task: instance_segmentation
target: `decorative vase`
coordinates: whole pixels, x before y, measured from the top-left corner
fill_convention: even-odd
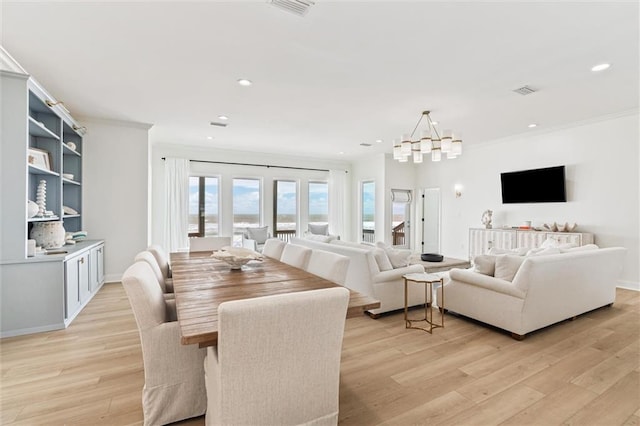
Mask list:
[[[49,222],[34,222],[30,234],[30,238],[36,240],[36,244],[44,249],[50,249],[61,248],[65,243],[65,231],[62,221],[53,221]]]
[[[27,218],[31,218],[37,215],[39,211],[39,209],[38,205],[34,202],[28,199],[27,204]]]
[[[39,209],[37,216],[41,217],[45,215],[46,207],[46,180],[40,180],[37,187],[36,196],[36,202]]]

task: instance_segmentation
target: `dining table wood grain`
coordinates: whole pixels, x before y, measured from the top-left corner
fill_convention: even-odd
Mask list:
[[[218,306],[223,302],[273,295],[335,287],[340,285],[300,269],[266,256],[260,261],[251,261],[239,270],[232,270],[228,264],[211,256],[212,252],[179,252],[171,253],[171,267],[177,314],[181,335],[181,344],[197,344],[201,347],[216,346],[218,337]],[[350,297],[347,312],[347,318],[363,315],[365,311],[380,307],[380,302],[372,297],[349,289]]]

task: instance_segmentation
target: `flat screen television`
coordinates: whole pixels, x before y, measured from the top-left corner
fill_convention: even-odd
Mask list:
[[[566,202],[565,175],[565,166],[556,166],[552,167],[510,172],[501,173],[502,200],[503,204],[530,203]]]

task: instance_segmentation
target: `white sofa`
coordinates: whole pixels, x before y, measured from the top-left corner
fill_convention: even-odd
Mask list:
[[[374,255],[376,247],[336,240],[327,243],[308,239],[293,237],[289,243],[327,251],[350,257],[350,261],[345,282],[345,286],[361,293],[371,296],[380,301],[381,307],[368,311],[372,317],[376,318],[379,314],[404,308],[404,281],[402,277],[404,274],[424,272],[423,265],[412,265],[381,271]],[[410,285],[409,290],[408,305],[412,306],[424,304],[424,291],[420,286]]]
[[[511,332],[513,337],[520,340],[528,333],[606,305],[611,305],[615,299],[617,281],[621,275],[626,249],[618,247],[600,249],[569,251],[565,253],[542,256],[515,256],[505,255],[499,262],[515,262],[517,271],[511,281],[469,270],[453,269],[449,272],[450,280],[444,286],[444,306],[447,311],[452,311]],[[498,261],[496,261],[496,275],[498,275]],[[443,300],[439,291],[438,300]],[[522,264],[517,268],[518,260]]]

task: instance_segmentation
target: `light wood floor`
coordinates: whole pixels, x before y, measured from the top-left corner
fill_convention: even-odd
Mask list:
[[[433,335],[403,328],[402,314],[392,314],[375,321],[365,316],[348,320],[344,339],[340,394],[340,425],[412,425],[416,424],[479,425],[640,425],[640,293],[619,289],[615,306],[598,310],[530,335],[522,342],[513,341],[508,334],[453,315],[446,315],[446,328],[436,330]],[[120,284],[106,284],[67,330],[0,340],[1,370],[0,423],[4,425],[125,425],[142,423],[141,394],[143,379],[141,352],[136,325],[124,291]],[[202,417],[183,424],[205,424]]]

